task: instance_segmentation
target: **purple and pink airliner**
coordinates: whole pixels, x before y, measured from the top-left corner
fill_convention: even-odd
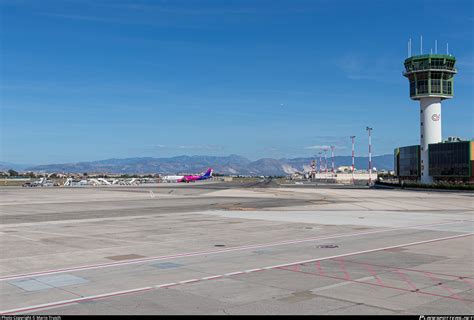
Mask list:
[[[194,175],[174,176],[164,176],[161,180],[168,182],[185,182],[187,183],[201,180],[205,180],[211,178],[213,173],[213,169],[209,168],[206,172],[200,175]]]

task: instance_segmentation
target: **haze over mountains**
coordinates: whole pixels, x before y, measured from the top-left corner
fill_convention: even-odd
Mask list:
[[[235,155],[227,156],[179,156],[167,158],[138,157],[134,158],[118,159],[111,159],[96,161],[72,163],[38,165],[24,168],[24,170],[52,172],[78,173],[89,172],[119,173],[123,174],[152,173],[196,173],[201,172],[210,167],[217,173],[224,174],[257,175],[284,175],[293,173],[297,171],[301,172],[309,169],[312,158],[277,159],[269,158],[265,158],[253,161],[241,156]],[[380,170],[393,170],[393,155],[373,156],[373,166]],[[335,166],[350,166],[351,162],[351,156],[335,156]],[[368,157],[356,157],[355,162],[356,168],[366,169],[368,165]],[[328,166],[331,167],[331,159],[328,157]]]

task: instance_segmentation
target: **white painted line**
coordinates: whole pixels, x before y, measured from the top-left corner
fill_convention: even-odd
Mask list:
[[[179,283],[174,282],[176,283],[169,283],[157,285],[154,286],[155,288],[159,288],[171,286],[177,285]]]
[[[252,245],[208,251],[202,251],[171,255],[136,259],[125,261],[75,267],[37,272],[13,275],[9,275],[0,277],[0,281],[4,281],[39,276],[63,273],[104,268],[151,262],[155,261],[191,257],[205,255],[216,254],[253,249],[260,248],[295,244],[315,241],[332,239],[367,235],[371,234],[384,233],[393,231],[402,230],[432,226],[454,224],[465,221],[450,221],[448,222],[443,222],[394,228],[356,233],[333,235],[293,240],[264,244]]]
[[[1,316],[2,315],[15,313],[22,312],[29,312],[42,309],[57,307],[67,305],[75,304],[81,302],[92,300],[96,300],[115,296],[145,291],[152,290],[154,287],[143,287],[134,289],[119,291],[103,294],[83,297],[55,302],[36,305],[20,308],[0,311]]]
[[[188,280],[180,281],[177,283],[181,284],[184,284],[194,282],[200,281],[200,279],[192,279]]]
[[[23,313],[43,309],[67,305],[90,300],[94,300],[116,296],[118,295],[136,293],[142,291],[147,291],[156,288],[173,285],[184,284],[199,281],[199,279],[192,279],[178,282],[178,283],[155,285],[156,286],[146,287],[115,292],[100,295],[84,297],[75,299],[59,301],[55,302],[32,306],[0,311],[0,314],[8,314]],[[332,259],[368,253],[403,247],[412,246],[429,243],[465,237],[474,235],[474,233],[468,233],[459,235],[439,238],[421,241],[403,244],[372,249],[365,250],[343,254],[294,262],[270,266],[242,271],[237,272],[247,273],[270,269],[274,269],[307,263]],[[200,280],[208,279],[219,278],[223,275],[212,276],[203,278]]]
[[[417,245],[434,242],[441,241],[470,236],[474,235],[474,233],[469,233],[453,236],[434,239],[415,242],[402,245],[398,245],[379,248],[373,249],[364,250],[352,253],[342,254],[321,258],[312,259],[295,262],[291,263],[272,266],[271,269],[279,268],[307,263],[332,259],[362,254],[392,249],[397,248]]]
[[[241,274],[245,273],[246,272],[239,271],[237,272],[233,272],[224,274],[224,276],[229,276]]]
[[[222,275],[213,275],[215,276],[210,276],[202,278],[200,279],[203,280],[209,280],[214,279],[221,278],[224,276]]]

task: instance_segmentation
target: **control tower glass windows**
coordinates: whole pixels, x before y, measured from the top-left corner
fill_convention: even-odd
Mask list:
[[[451,70],[452,68],[453,70],[454,65],[454,61],[450,60],[447,60],[446,63],[446,68]]]
[[[423,94],[428,93],[428,80],[418,80],[417,83],[417,94]]]
[[[431,82],[431,93],[441,93],[441,80],[439,79],[432,79]]]
[[[410,82],[410,96],[412,96],[416,94],[415,89],[415,81],[413,80],[411,81]]]
[[[431,92],[429,93],[441,93],[441,83],[442,73],[440,72],[431,72],[430,76],[431,80]],[[440,60],[442,59],[437,59]]]
[[[441,69],[443,67],[444,63],[444,59],[434,58],[432,59],[431,60],[431,67],[435,69]]]
[[[451,81],[447,80],[443,80],[443,94],[446,94],[451,95],[452,93],[452,85]]]

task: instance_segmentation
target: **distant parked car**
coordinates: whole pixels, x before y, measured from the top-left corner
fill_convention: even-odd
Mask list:
[[[30,187],[33,185],[29,182],[27,182],[23,184],[22,187]]]

